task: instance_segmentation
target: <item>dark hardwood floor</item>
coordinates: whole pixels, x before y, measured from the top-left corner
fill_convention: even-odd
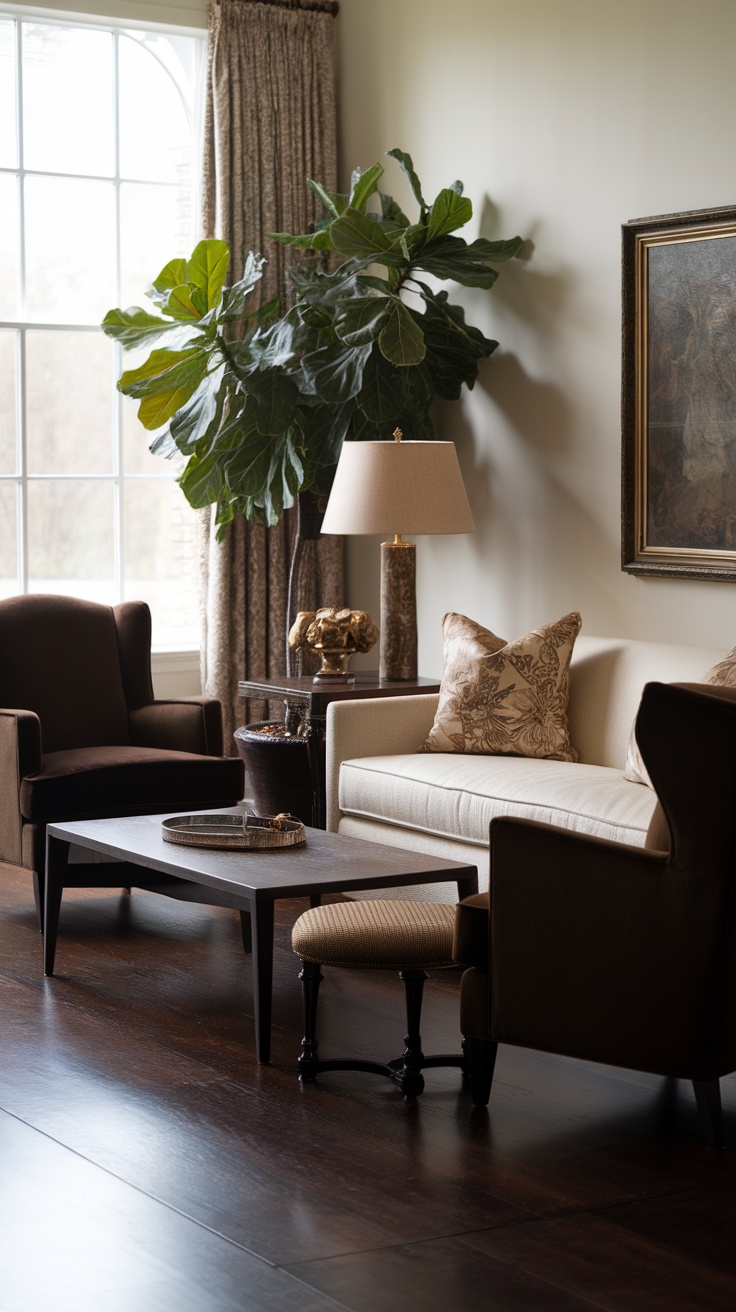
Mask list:
[[[417,1106],[405,1105],[389,1081],[357,1073],[324,1074],[316,1086],[300,1089],[294,1071],[301,1033],[300,995],[289,929],[306,902],[277,903],[272,1066],[255,1065],[250,967],[242,952],[238,915],[142,893],[68,892],[62,909],[56,978],[44,981],[29,876],[0,867],[0,1312],[326,1312],[337,1307],[355,1312],[471,1312],[500,1309],[734,1312],[736,1297],[736,1077],[723,1082],[728,1147],[718,1152],[701,1142],[691,1086],[520,1050],[500,1050],[490,1111],[473,1113],[456,1070],[428,1071],[426,1092]],[[401,985],[389,975],[327,971],[320,1004],[321,1054],[384,1059],[400,1053],[403,1030]],[[426,988],[423,1033],[425,1052],[457,1048],[457,974],[438,975]]]

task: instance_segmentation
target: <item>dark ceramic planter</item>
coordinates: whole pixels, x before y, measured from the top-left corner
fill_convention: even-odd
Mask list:
[[[245,764],[250,789],[257,814],[263,816],[287,812],[311,827],[315,822],[315,815],[309,741],[306,737],[286,736],[283,723],[265,721],[252,723],[236,730],[234,735],[238,751]]]

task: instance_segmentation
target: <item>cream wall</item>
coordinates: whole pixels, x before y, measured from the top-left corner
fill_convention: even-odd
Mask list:
[[[736,584],[634,578],[620,571],[620,223],[634,217],[735,203],[732,136],[736,99],[732,67],[736,38],[736,5],[730,0],[618,0],[516,0],[341,0],[339,39],[342,90],[341,147],[343,182],[354,164],[366,167],[395,145],[411,152],[428,195],[462,177],[476,210],[469,236],[526,236],[535,243],[531,260],[506,265],[493,292],[460,291],[469,318],[502,343],[474,390],[439,416],[438,435],[456,442],[478,528],[475,537],[424,538],[418,541],[418,596],[421,673],[441,671],[440,619],[448,608],[464,611],[509,638],[574,608],[582,612],[585,632],[730,646],[736,642]],[[378,555],[375,543],[353,538],[348,544],[348,601],[378,614]],[[399,171],[386,161],[392,185]]]

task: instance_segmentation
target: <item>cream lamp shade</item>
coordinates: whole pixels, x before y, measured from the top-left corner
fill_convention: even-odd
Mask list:
[[[322,533],[353,535],[391,534],[395,540],[381,545],[380,679],[387,681],[417,680],[416,565],[415,543],[401,541],[401,534],[419,535],[474,532],[475,526],[462,479],[454,442],[402,441],[399,429],[394,432],[395,441],[344,442],[322,527]]]
[[[323,533],[354,535],[391,534],[423,535],[474,532],[475,528],[458,461],[454,442],[398,441],[353,442],[343,444],[322,528]]]

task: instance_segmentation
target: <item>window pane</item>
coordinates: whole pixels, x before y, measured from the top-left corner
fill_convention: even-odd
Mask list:
[[[31,475],[113,474],[113,410],[114,346],[102,333],[28,330],[26,338],[27,447],[28,470]]]
[[[48,322],[99,323],[114,303],[114,192],[112,184],[82,180],[29,177],[26,181],[25,202],[27,245],[27,294],[29,318]]]
[[[50,24],[23,23],[22,27],[23,49],[23,96],[24,160],[26,169],[113,176],[114,167],[113,104],[113,47],[112,34]]]
[[[19,299],[20,288],[19,277],[19,227],[18,182],[17,177],[9,174],[0,174],[0,319],[18,319],[20,310]]]
[[[131,38],[121,35],[119,47],[120,111],[120,168],[122,176],[129,179],[149,179],[161,181],[183,181],[190,168],[190,126],[179,90],[169,71],[153,53]],[[170,47],[164,37],[151,46],[169,64],[171,59],[171,48],[160,52],[155,45]]]
[[[167,478],[178,472],[170,461],[160,456],[151,455],[149,448],[156,434],[144,428],[137,417],[140,401],[133,398],[121,396],[123,460],[123,471],[126,475],[139,474],[155,478]],[[151,347],[121,353],[120,373],[138,368],[149,356]],[[157,344],[151,349],[157,349]]]
[[[154,642],[160,646],[197,646],[199,626],[197,584],[198,573],[197,546],[198,518],[175,483],[167,482],[131,482],[126,484],[124,498],[124,563],[126,600],[140,599],[148,602],[153,616]]]
[[[112,483],[69,481],[60,482],[31,481],[27,488],[28,517],[29,590],[73,595],[109,603],[113,595],[114,577],[114,504]]]
[[[189,188],[183,188],[129,183],[121,185],[121,302],[122,306],[141,305],[153,311],[154,307],[145,298],[146,290],[165,265],[176,256],[189,256],[192,248],[191,208]]]
[[[15,24],[11,21],[0,18],[0,167],[17,167],[16,108],[15,35]]]
[[[17,544],[17,492],[15,483],[0,482],[0,597],[8,597],[18,593],[20,585],[18,577]]]
[[[13,331],[3,329],[0,333],[0,474],[11,474],[17,472],[16,441],[16,384],[17,334]]]

